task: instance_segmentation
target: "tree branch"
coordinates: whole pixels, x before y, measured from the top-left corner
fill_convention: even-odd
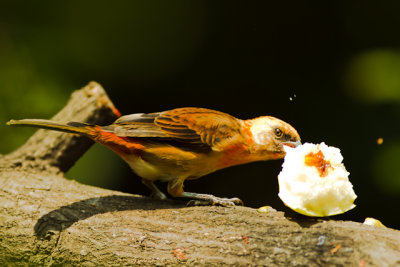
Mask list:
[[[25,144],[5,158],[15,165],[27,164],[31,167],[40,168],[55,171],[60,171],[65,172],[89,149],[93,142],[87,138],[82,136],[62,133],[56,131],[38,130]],[[66,106],[55,116],[50,119],[62,123],[73,121],[92,123],[103,125],[112,123],[119,115],[119,111],[116,109],[104,90],[97,82],[92,82],[80,90],[74,92]]]
[[[178,201],[159,201],[141,196],[122,193],[80,184],[64,178],[63,174],[81,155],[90,145],[87,139],[66,134],[39,130],[19,150],[0,158],[0,263],[5,266],[16,265],[36,266],[51,265],[117,266],[122,265],[175,266],[179,264],[187,266],[234,265],[300,266],[400,266],[400,232],[394,229],[378,228],[348,221],[324,221],[300,216],[290,220],[281,212],[272,210],[266,214],[247,207],[185,207],[185,203]],[[108,123],[115,119],[116,110],[98,84],[93,83],[73,94],[66,107],[52,119],[59,121],[82,121],[99,124]]]

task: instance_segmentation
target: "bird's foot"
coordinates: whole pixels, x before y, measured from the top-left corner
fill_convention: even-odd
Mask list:
[[[243,205],[243,201],[238,198],[222,198],[207,194],[201,194],[188,192],[184,192],[181,196],[182,197],[189,198],[193,198],[187,204],[187,206],[206,206],[213,205],[224,206],[228,206]]]
[[[155,199],[163,200],[167,199],[167,196],[163,193],[160,191],[155,191],[149,196]]]
[[[151,195],[149,196],[156,199],[163,200],[167,199],[166,195],[161,191],[158,188],[154,183],[152,180],[150,180],[142,179],[142,183],[152,191]]]

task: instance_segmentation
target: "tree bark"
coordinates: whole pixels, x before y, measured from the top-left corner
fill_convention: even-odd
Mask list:
[[[171,200],[163,201],[84,185],[65,179],[64,174],[92,144],[87,138],[53,131],[38,130],[23,146],[11,154],[0,157],[0,262],[2,266],[55,266],[64,265],[97,266],[119,266],[123,265],[166,266],[254,265],[275,266],[400,266],[400,231],[392,229],[375,227],[349,221],[319,220],[300,216],[294,219],[286,218],[283,212],[272,210],[267,213],[260,213],[249,207],[186,207],[184,202]],[[93,82],[73,94],[67,105],[53,119],[61,122],[78,121],[99,124],[111,123],[119,114],[99,84]]]

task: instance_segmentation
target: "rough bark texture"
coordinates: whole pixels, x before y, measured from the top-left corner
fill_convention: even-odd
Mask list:
[[[185,207],[185,203],[178,201],[158,201],[145,197],[117,192],[80,184],[64,178],[63,174],[91,144],[86,138],[55,132],[39,130],[18,150],[6,156],[0,157],[0,265],[5,266],[27,266],[70,265],[93,266],[149,265],[170,266],[182,265],[189,266],[236,265],[295,266],[400,266],[400,230],[374,227],[348,221],[327,221],[301,217],[294,219],[286,218],[282,212],[258,213],[255,209],[244,207]],[[86,87],[74,93],[67,105],[54,119],[60,121],[83,121],[100,124],[112,122],[117,112],[99,84],[91,83]]]

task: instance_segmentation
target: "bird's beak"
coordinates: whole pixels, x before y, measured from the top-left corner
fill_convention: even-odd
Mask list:
[[[282,145],[284,145],[294,148],[300,145],[301,145],[301,140],[300,142],[299,140],[294,142],[292,141],[283,142]]]

